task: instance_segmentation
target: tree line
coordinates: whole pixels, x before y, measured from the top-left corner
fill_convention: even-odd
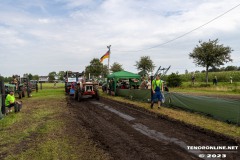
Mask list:
[[[199,41],[199,44],[195,47],[191,53],[189,53],[189,58],[193,59],[193,63],[197,64],[195,65],[198,66],[207,68],[201,72],[205,73],[205,79],[207,84],[208,82],[208,72],[232,71],[239,71],[240,67],[234,66],[220,67],[220,66],[232,61],[230,53],[233,51],[230,46],[224,46],[223,44],[219,44],[219,39],[214,39],[216,40],[210,40],[206,42]],[[105,77],[109,74],[108,67],[107,65],[102,65],[104,64],[100,62],[99,58],[93,58],[90,62],[90,64],[86,66],[83,72],[87,77],[90,74],[95,77]],[[142,76],[146,75],[150,75],[150,73],[154,71],[155,66],[153,62],[150,58],[149,56],[142,56],[135,64],[134,66],[139,70],[138,74],[142,75]],[[63,80],[65,72],[60,70],[57,74],[57,72],[53,71],[48,74],[50,82],[56,79],[61,80]],[[119,62],[115,62],[111,65],[110,70],[110,72],[115,72],[123,70],[122,64],[117,63]],[[25,75],[26,77],[27,75],[30,80],[38,80],[39,76],[37,75],[33,75],[30,73]],[[5,81],[10,81],[8,80],[12,77],[3,77]],[[186,69],[185,73],[188,74],[188,72]],[[198,73],[201,71],[197,71],[194,73]]]

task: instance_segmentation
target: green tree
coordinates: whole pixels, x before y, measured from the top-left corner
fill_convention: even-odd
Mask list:
[[[59,71],[57,75],[59,80],[63,80],[64,79],[65,71]]]
[[[106,65],[103,66],[102,75],[103,77],[107,77],[108,73],[109,75],[108,70],[108,66]]]
[[[220,69],[216,67],[212,67],[207,71],[212,72],[219,72],[220,70]]]
[[[225,69],[225,71],[237,71],[238,69],[238,67],[236,66],[227,66]]]
[[[32,80],[33,78],[33,76],[30,72],[28,75],[29,80]]]
[[[189,57],[193,59],[194,59],[194,63],[198,66],[205,67],[206,69],[206,83],[208,83],[208,75],[209,67],[218,67],[226,62],[232,61],[230,54],[233,50],[229,47],[225,47],[221,44],[220,46],[218,43],[218,39],[214,40],[210,40],[207,42],[203,42],[199,41],[199,45],[198,45],[194,48],[192,53],[189,54]]]
[[[8,83],[12,81],[14,79],[11,77],[4,77],[4,82],[8,82]]]
[[[49,77],[49,81],[54,81],[56,76],[57,76],[57,74],[54,70],[52,73],[51,71],[48,75]]]
[[[116,62],[114,62],[110,69],[112,72],[116,72],[121,71],[123,70],[122,65]]]
[[[97,77],[101,75],[102,75],[104,66],[103,65],[99,60],[98,58],[94,58],[90,61],[90,65],[86,66],[85,70],[85,74],[88,78],[88,76],[90,72],[91,76]]]
[[[35,80],[39,80],[39,76],[37,75],[33,75],[33,78],[31,79]]]
[[[136,61],[135,67],[136,66],[139,71],[140,69],[140,73],[141,73],[145,75],[148,74],[154,70],[155,66],[149,56],[143,56],[142,58],[141,56],[139,61]]]
[[[33,79],[33,75],[30,73],[26,73],[22,75],[24,76],[22,77],[29,78],[27,79],[31,80]]]
[[[175,74],[177,73],[174,73],[170,74],[167,78],[167,85],[170,87],[177,87],[181,86],[182,82],[182,80],[180,76],[181,75]]]

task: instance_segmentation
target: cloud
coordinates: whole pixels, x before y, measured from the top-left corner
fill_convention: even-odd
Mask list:
[[[133,72],[137,72],[135,63],[142,56],[150,56],[156,65],[166,66],[172,65],[170,72],[190,70],[202,70],[195,66],[188,55],[200,40],[205,41],[218,38],[222,44],[230,46],[234,49],[232,56],[234,59],[239,57],[239,44],[237,35],[240,34],[239,28],[240,22],[239,7],[214,21],[174,41],[172,40],[202,25],[238,4],[233,0],[229,0],[218,1],[214,0],[206,1],[199,1],[187,0],[183,2],[179,0],[162,1],[152,0],[148,1],[140,0],[136,1],[110,0],[71,0],[37,1],[31,2],[22,0],[14,3],[4,1],[0,7],[0,58],[5,57],[9,54],[14,57],[12,60],[18,62],[18,56],[22,56],[27,57],[27,61],[16,63],[10,67],[11,73],[1,70],[1,74],[9,76],[14,73],[22,74],[27,73],[46,75],[52,71],[66,70],[81,71],[86,67],[93,58],[100,58],[107,50],[107,45],[112,44],[111,63],[116,62],[123,64],[123,68]],[[1,69],[9,66],[10,60],[7,60],[0,64]],[[240,65],[237,61],[233,65]],[[171,40],[171,43],[162,44]],[[104,60],[104,65],[108,62]]]

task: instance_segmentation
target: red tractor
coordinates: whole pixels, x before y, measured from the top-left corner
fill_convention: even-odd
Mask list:
[[[94,98],[98,100],[99,100],[98,85],[98,83],[92,82],[81,82],[77,83],[75,90],[74,97],[76,100],[81,101],[82,101],[83,98]]]

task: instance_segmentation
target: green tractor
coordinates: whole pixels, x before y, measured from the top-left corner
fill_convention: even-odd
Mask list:
[[[27,96],[30,97],[31,89],[31,88],[30,84],[29,79],[24,77],[20,78],[20,76],[16,75],[15,76],[14,74],[13,79],[9,84],[5,84],[6,94],[9,93],[10,90],[14,91],[16,97],[18,94],[19,99],[23,98],[23,96],[24,98],[27,92]]]
[[[31,91],[32,93],[33,86],[29,79],[25,77],[24,77],[20,78],[21,85],[22,84],[23,84],[23,88],[24,92],[26,92],[28,97],[32,96],[31,95]]]

